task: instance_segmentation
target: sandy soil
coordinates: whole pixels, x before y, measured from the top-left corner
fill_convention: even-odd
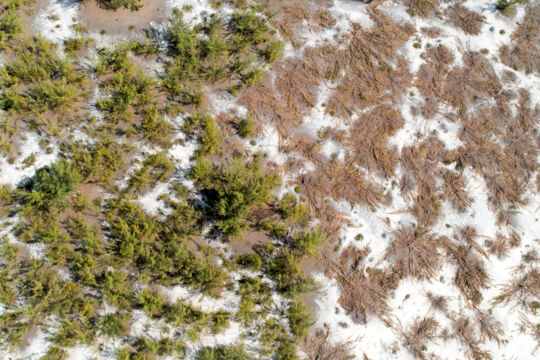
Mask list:
[[[94,1],[89,1],[81,3],[79,12],[80,22],[89,28],[90,32],[105,30],[108,33],[113,33],[117,35],[129,35],[135,31],[147,29],[151,23],[160,24],[167,20],[167,6],[163,1],[147,0],[141,0],[139,4],[144,5],[137,11],[131,11],[128,9],[122,8],[115,11],[102,8]]]

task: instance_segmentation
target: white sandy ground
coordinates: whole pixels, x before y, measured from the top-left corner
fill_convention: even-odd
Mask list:
[[[403,347],[398,333],[376,318],[369,318],[366,324],[355,323],[338,304],[339,289],[335,280],[329,279],[322,274],[316,274],[315,279],[323,286],[315,301],[318,307],[315,326],[330,326],[333,341],[340,342],[350,340],[355,356],[360,360],[365,352],[371,359],[408,359],[412,357]],[[428,19],[410,18],[401,2],[388,0],[380,7],[395,19],[411,22],[419,32],[420,27],[435,25],[443,29],[441,38],[429,39],[431,44],[442,43],[454,53],[456,59],[455,66],[462,66],[461,53],[467,48],[476,51],[487,48],[490,54],[496,54],[501,45],[509,44],[511,34],[525,14],[524,9],[519,7],[516,15],[510,18],[504,17],[494,10],[492,0],[466,0],[463,6],[482,15],[485,21],[478,36],[469,36],[445,21],[432,16]],[[360,247],[369,246],[368,266],[385,266],[383,256],[391,240],[389,233],[399,225],[413,223],[411,215],[399,211],[409,207],[409,201],[401,197],[397,189],[389,189],[393,199],[390,204],[375,211],[341,202],[334,204],[338,210],[348,213],[351,225],[341,231],[343,248],[351,244]],[[457,288],[452,283],[454,269],[453,265],[444,265],[432,282],[409,280],[403,280],[391,296],[389,305],[392,310],[389,316],[395,323],[406,325],[429,314],[435,317],[443,329],[450,325],[448,319],[437,312],[431,310],[425,294],[429,291],[447,297],[450,312],[472,316]],[[491,256],[486,266],[493,285],[484,291],[480,308],[491,309],[490,300],[497,295],[501,286],[515,275],[514,267],[520,262],[522,254],[531,249],[540,250],[540,196],[532,192],[529,196],[529,205],[518,209],[513,229],[521,235],[523,244],[501,259]],[[472,225],[482,237],[493,239],[497,232],[509,232],[496,226],[493,211],[488,207],[486,183],[481,176],[466,168],[467,191],[474,203],[465,213],[457,213],[447,202],[442,205],[443,217],[433,229],[436,234],[451,237],[456,226]],[[442,117],[427,119],[411,115],[410,108],[422,101],[414,88],[413,93],[400,107],[406,125],[391,139],[390,144],[400,149],[413,143],[413,134],[429,135],[434,129],[449,150],[461,146],[458,136],[460,125]],[[488,341],[482,346],[491,351],[495,359],[532,359],[539,357],[535,342],[529,334],[518,332],[519,315],[523,315],[538,322],[531,314],[523,314],[511,305],[503,306],[493,307],[493,316],[503,324],[505,340],[501,345]],[[48,154],[40,147],[38,136],[28,134],[16,161],[11,165],[5,157],[0,156],[0,183],[14,187],[41,167],[57,160],[56,150]],[[74,35],[71,25],[77,22],[78,4],[74,1],[52,0],[47,8],[36,17],[35,29],[48,39],[59,44]],[[357,2],[336,0],[329,10],[338,22],[334,28],[300,34],[307,40],[303,48],[333,40],[337,33],[349,31],[352,21],[366,28],[373,26],[363,5]],[[236,311],[240,299],[231,291],[218,300],[179,286],[162,290],[166,295],[176,299],[180,298],[207,311],[220,309]],[[333,91],[330,83],[320,88],[319,99],[311,114],[303,120],[303,130],[316,138],[319,129],[329,126],[339,126],[340,121],[324,114],[323,104]],[[275,128],[268,123],[252,145],[245,143],[250,152],[264,151],[276,164],[283,164],[291,154],[280,153],[280,140]],[[240,340],[242,331],[240,325],[234,321],[222,334],[204,334],[198,343],[188,344],[187,359],[193,359],[196,352],[201,346],[228,345]],[[540,103],[540,80],[537,74],[527,74],[511,69],[496,61],[492,61],[495,71],[511,70],[517,74],[517,81],[508,87],[530,90],[533,106]],[[190,185],[183,175],[190,165],[197,142],[186,141],[183,145],[175,145],[168,151],[179,170],[177,178]],[[193,10],[185,13],[184,18],[189,22],[201,22],[203,12],[210,13],[216,12],[206,0],[163,0],[170,8],[191,5]],[[105,341],[103,350],[80,346],[70,350],[70,359],[114,358],[117,344]],[[427,343],[428,351],[451,359],[466,358],[463,344],[452,340]],[[15,357],[19,359],[37,359],[44,354],[49,346],[48,335],[38,330],[29,345]],[[155,337],[159,335],[159,324],[149,320],[142,312],[135,312],[132,333]],[[168,184],[159,184],[156,188],[142,196],[139,200],[147,211],[155,214],[163,204],[158,198],[167,191]],[[423,49],[414,49],[411,44],[419,40],[423,48],[426,44],[424,39],[412,37],[401,50],[409,62],[411,71],[416,71],[423,61],[420,57]],[[235,110],[242,117],[246,110],[235,105],[233,99],[209,95],[216,112]],[[324,155],[342,157],[344,149],[337,141],[327,140],[321,150]],[[9,241],[18,241],[9,233],[13,225],[0,224],[0,236],[8,235]],[[113,36],[100,37],[96,33],[98,44],[109,45],[118,40]],[[30,154],[36,154],[36,162],[27,168],[20,162]],[[285,46],[285,56],[301,56],[302,50],[293,52],[289,44]],[[285,300],[276,295],[276,315],[284,305]],[[32,256],[43,256],[39,245],[30,247]],[[256,345],[256,339],[246,338],[248,348]],[[8,359],[12,356],[0,349],[0,357]],[[293,179],[295,174],[286,174],[284,180]],[[355,236],[361,232],[363,240],[355,240]],[[284,185],[280,193],[292,190]],[[448,5],[441,3],[441,10]]]

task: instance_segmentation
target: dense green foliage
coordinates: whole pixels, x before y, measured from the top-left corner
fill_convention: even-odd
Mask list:
[[[247,360],[251,358],[246,353],[241,346],[222,346],[217,348],[204,348],[198,351],[196,357],[197,360]]]
[[[271,191],[278,181],[277,176],[270,176],[265,174],[260,162],[256,159],[250,162],[240,157],[233,157],[225,165],[212,165],[207,160],[199,159],[191,171],[190,175],[205,196],[208,203],[210,215],[216,218],[218,230],[229,236],[239,236],[241,230],[249,227],[245,220],[252,206],[271,200]]]
[[[231,91],[236,91],[244,85],[251,85],[255,83],[262,73],[262,63],[275,61],[281,54],[281,45],[277,40],[271,41],[270,29],[267,24],[267,19],[251,11],[235,12],[228,18],[211,15],[208,22],[203,25],[191,26],[184,22],[181,11],[176,11],[168,29],[168,37],[170,45],[170,51],[176,60],[166,69],[167,75],[163,84],[170,94],[176,97],[183,103],[199,104],[202,100],[200,93],[200,83],[204,81],[213,82],[237,79],[230,86]],[[257,61],[258,56],[262,62]]]
[[[275,202],[272,193],[280,178],[266,169],[263,155],[248,156],[227,150],[229,136],[254,137],[255,121],[249,116],[228,127],[204,108],[204,91],[215,84],[232,93],[259,80],[268,64],[279,58],[282,44],[273,36],[266,13],[247,10],[249,5],[232,2],[239,9],[228,17],[210,16],[200,25],[185,24],[177,10],[168,31],[169,46],[166,55],[148,33],[145,41],[118,44],[110,48],[98,48],[83,25],[74,24],[75,36],[64,40],[60,47],[39,36],[25,38],[19,14],[31,0],[4,0],[0,9],[0,46],[6,63],[0,70],[0,152],[15,155],[14,143],[27,141],[25,133],[32,133],[49,155],[54,150],[58,160],[38,169],[15,189],[0,185],[0,215],[13,230],[8,237],[0,239],[0,301],[5,310],[0,317],[0,347],[16,348],[37,329],[48,333],[51,346],[42,359],[58,360],[67,358],[71,347],[114,341],[118,359],[153,359],[165,356],[184,358],[186,342],[211,334],[219,334],[236,321],[260,338],[259,349],[244,349],[241,344],[200,350],[196,356],[201,359],[249,359],[259,353],[264,357],[295,358],[294,334],[273,315],[273,292],[278,291],[290,297],[314,287],[300,268],[301,260],[316,253],[316,247],[324,241],[324,234],[310,227],[307,207],[296,197],[287,197]],[[235,293],[240,299],[238,306],[209,312],[181,299],[172,301],[163,290],[178,285],[207,297],[214,298]],[[241,240],[244,231],[265,231],[269,237],[266,243],[248,254],[235,257],[216,244],[216,240]],[[198,143],[192,168],[181,170],[177,159],[169,152],[170,146],[182,146],[186,140]],[[136,314],[143,314],[148,326],[160,325],[160,337],[130,333]],[[161,209],[152,215],[140,204],[139,196],[154,196],[149,190],[165,187],[158,197]],[[164,77],[156,76],[138,65],[142,56],[164,65]],[[42,162],[37,151],[21,161],[23,169],[31,169]],[[105,7],[115,9],[140,5],[133,1],[101,1]],[[253,220],[253,213],[266,206],[272,215],[265,219]],[[258,274],[237,276],[240,268],[266,274],[265,281]],[[94,101],[88,96],[95,91]]]
[[[66,161],[62,161],[53,164],[49,167],[39,169],[34,176],[25,186],[22,195],[26,204],[26,209],[47,210],[54,208],[60,209],[67,206],[66,196],[73,191],[76,184],[80,181],[81,177],[73,168],[72,164]]]

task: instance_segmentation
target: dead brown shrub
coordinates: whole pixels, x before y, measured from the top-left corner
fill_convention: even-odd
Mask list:
[[[442,189],[443,197],[450,201],[454,208],[460,212],[465,211],[470,205],[472,201],[465,190],[465,182],[462,174],[450,171],[445,171],[442,176],[443,180]]]
[[[473,226],[467,225],[466,226],[460,227],[457,231],[457,237],[469,247],[485,257],[487,257],[486,253],[482,247],[477,241],[479,237],[476,230]]]
[[[315,171],[298,176],[310,204],[319,204],[327,198],[330,197],[337,201],[346,200],[352,205],[366,205],[373,208],[386,201],[386,198],[379,187],[373,184],[367,180],[366,174],[358,169],[355,164],[347,160],[345,164],[339,162],[333,161],[323,165]]]
[[[480,26],[484,19],[478,14],[474,12],[470,11],[459,4],[458,4],[448,9],[447,9],[446,13],[453,24],[463,30],[466,34],[475,35],[480,34]]]
[[[517,276],[509,283],[502,286],[501,293],[493,299],[493,304],[496,305],[500,304],[507,305],[511,303],[522,306],[526,308],[528,306],[529,302],[537,298],[540,293],[540,269],[536,267],[523,274]]]
[[[350,130],[346,145],[353,149],[354,159],[355,163],[371,172],[377,170],[381,171],[384,176],[392,176],[394,173],[394,169],[398,161],[398,157],[395,148],[390,148],[387,143],[388,137],[392,136],[404,125],[404,120],[399,112],[387,106],[379,106],[371,111],[361,114]]]
[[[486,243],[487,249],[490,254],[495,256],[500,259],[504,257],[507,253],[510,248],[508,239],[502,235],[503,234],[498,233],[495,238],[494,240],[487,240]]]
[[[351,316],[365,323],[369,316],[377,316],[384,320],[389,321],[386,317],[390,310],[386,302],[389,291],[396,288],[399,280],[396,274],[381,269],[369,268],[361,268],[355,271],[349,272],[340,264],[334,263],[331,270],[333,276],[337,281],[341,291],[341,295],[339,299],[339,303],[344,310]]]
[[[438,7],[438,0],[406,0],[405,4],[407,8],[407,12],[412,16],[428,17],[431,13],[436,11]]]
[[[465,345],[467,349],[466,354],[470,359],[479,360],[487,360],[491,359],[491,355],[489,351],[483,350],[480,346],[482,341],[474,334],[476,333],[471,320],[465,316],[461,316],[461,317],[453,321],[453,331],[455,336]]]
[[[516,70],[523,70],[527,73],[537,72],[540,71],[540,6],[536,6],[529,10],[524,19],[511,36],[512,46],[503,45],[500,49],[500,60],[506,65]]]
[[[337,344],[332,344],[329,339],[330,335],[329,329],[317,329],[312,335],[308,336],[306,340],[301,344],[301,348],[308,357],[308,359],[315,360],[351,360],[355,358],[351,353],[350,346],[351,342],[341,342]]]
[[[481,336],[480,340],[483,342],[487,339],[495,341],[499,344],[501,341],[500,336],[504,334],[502,328],[502,324],[493,317],[488,311],[477,309],[475,309],[475,319],[479,329]]]
[[[441,98],[452,106],[458,109],[463,116],[470,105],[479,103],[482,99],[485,101],[488,96],[494,96],[502,89],[498,78],[490,62],[481,53],[468,51],[463,56],[464,67],[459,68],[455,68],[445,77],[445,81],[442,84]]]
[[[395,271],[399,274],[401,278],[411,276],[420,279],[429,279],[433,277],[439,265],[438,248],[440,244],[437,238],[424,227],[408,226],[409,227],[402,226],[393,232],[393,241],[386,251],[385,258],[389,260],[393,263]]]
[[[317,100],[316,90],[319,82],[307,65],[303,60],[294,59],[286,62],[276,73],[275,86],[280,92],[281,98],[283,102],[281,106],[288,107],[290,111],[306,114],[308,109],[314,106]]]
[[[447,300],[444,296],[438,295],[433,294],[430,290],[426,294],[426,296],[430,303],[432,308],[441,312],[446,313],[446,312],[448,308]]]
[[[433,317],[427,317],[419,321],[415,321],[408,329],[401,328],[400,333],[403,338],[403,346],[405,346],[416,359],[427,359],[428,355],[425,351],[425,346],[426,342],[433,339],[437,336],[436,333],[438,327],[438,323]]]
[[[342,51],[342,55],[337,57],[341,59],[339,79],[334,80],[339,83],[327,103],[327,109],[329,113],[341,117],[351,116],[357,109],[361,109],[374,104],[385,102],[394,102],[401,99],[410,83],[411,75],[408,71],[408,66],[405,60],[396,56],[394,50],[406,41],[413,32],[411,25],[397,25],[390,18],[379,11],[369,8],[370,17],[375,24],[367,30],[355,26],[348,48]],[[395,62],[394,66],[388,65]]]
[[[449,244],[447,248],[451,261],[457,266],[454,278],[454,284],[460,289],[464,296],[474,304],[478,304],[482,298],[481,289],[489,286],[489,278],[482,260],[470,250],[471,248],[461,245],[457,246],[453,244]]]

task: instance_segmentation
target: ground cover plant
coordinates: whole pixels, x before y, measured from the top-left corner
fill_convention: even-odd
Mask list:
[[[63,359],[81,355],[99,359],[375,359],[379,357],[433,359],[447,356],[466,359],[537,357],[539,349],[538,190],[538,118],[538,4],[534,2],[458,1],[351,2],[340,0],[229,1],[163,2],[150,17],[145,1],[101,1],[99,13],[114,19],[115,26],[101,32],[84,3],[7,0],[0,4],[0,283],[0,358]]]

